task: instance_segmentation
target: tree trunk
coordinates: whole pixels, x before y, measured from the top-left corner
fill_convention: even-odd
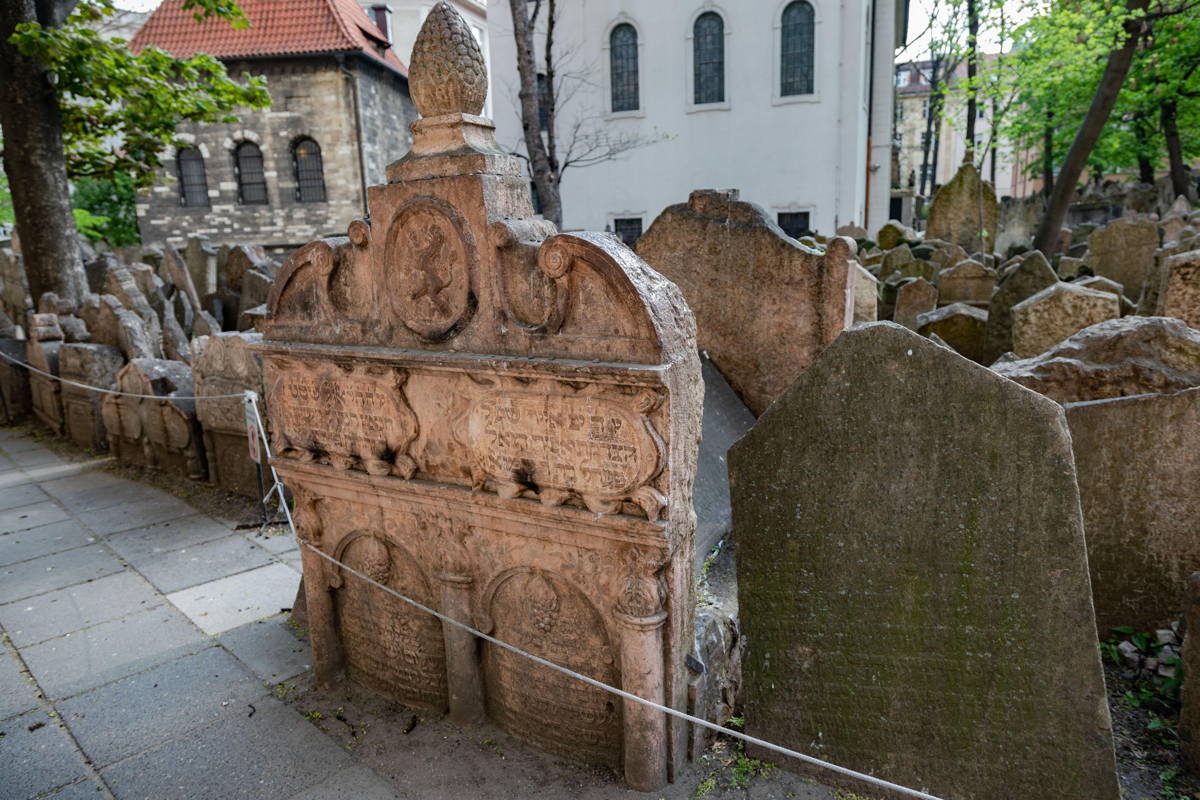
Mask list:
[[[990,133],[989,137],[991,161],[990,166],[990,181],[994,188],[996,184],[997,174],[998,132],[998,123],[999,109],[998,102],[993,98],[992,105],[992,113],[990,123]]]
[[[930,112],[935,121],[932,140],[933,153],[930,172],[931,194],[936,193],[938,186],[936,179],[939,159],[941,126],[941,109],[944,97],[944,86],[935,88],[931,101]]]
[[[1047,110],[1047,122],[1043,134],[1043,194],[1048,198],[1050,197],[1054,186],[1053,159],[1053,111]]]
[[[1170,177],[1174,196],[1188,196],[1188,175],[1183,158],[1181,143],[1177,127],[1177,105],[1175,100],[1161,104],[1160,109],[1162,125],[1168,157]]]
[[[1155,170],[1149,155],[1152,151],[1151,140],[1153,133],[1148,124],[1147,114],[1139,113],[1135,119],[1133,127],[1137,151],[1137,159],[1139,174],[1139,182],[1153,184],[1155,180]]]
[[[1110,115],[1129,70],[1136,49],[1141,21],[1136,19],[1126,22],[1124,38],[1120,47],[1110,52],[1102,76],[1087,113],[1068,151],[1034,239],[1034,248],[1050,254],[1064,221],[1078,179]],[[1126,8],[1131,12],[1145,10],[1148,0],[1127,0]]]
[[[65,159],[61,116],[56,94],[47,71],[38,60],[24,55],[8,41],[18,24],[38,21],[34,0],[4,0],[0,5],[0,125],[3,131],[3,164],[9,183],[27,278],[34,305],[43,293],[51,291],[77,308],[87,290],[72,213]]]
[[[967,50],[967,113],[965,141],[966,150],[971,153],[973,161],[976,138],[977,94],[976,78],[977,74],[977,52],[978,12],[975,0],[967,0],[968,29]]]
[[[550,155],[540,129],[540,105],[537,76],[535,65],[534,30],[528,14],[528,3],[524,0],[509,0],[517,53],[517,63],[520,82],[519,97],[524,138],[529,159],[531,175],[541,203],[543,217],[561,226],[562,220],[561,204],[557,174],[553,167]],[[554,119],[550,118],[550,127],[554,126]]]
[[[922,141],[922,159],[920,183],[920,194],[926,197],[926,179],[932,184],[932,177],[929,169],[933,136],[934,102],[932,90],[938,86],[940,59],[935,55],[932,60],[930,80],[931,92],[926,114],[924,135]]]

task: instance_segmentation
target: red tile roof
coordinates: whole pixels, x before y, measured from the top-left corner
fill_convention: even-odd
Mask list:
[[[250,22],[249,28],[236,29],[220,18],[197,23],[191,11],[183,11],[183,0],[164,0],[129,43],[135,53],[152,45],[180,59],[201,51],[222,59],[359,51],[407,76],[407,69],[389,46],[380,54],[378,47],[387,44],[381,33],[356,0],[239,0],[239,5]]]

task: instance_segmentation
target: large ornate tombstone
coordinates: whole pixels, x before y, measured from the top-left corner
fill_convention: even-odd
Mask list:
[[[293,254],[272,287],[262,346],[274,465],[296,497],[296,524],[304,541],[390,587],[514,645],[651,700],[686,707],[683,657],[692,636],[690,607],[694,518],[691,497],[700,421],[701,387],[693,318],[678,289],[606,233],[560,234],[533,214],[522,166],[496,145],[491,122],[478,116],[486,90],[485,65],[472,34],[453,8],[442,1],[431,11],[414,47],[410,91],[423,118],[413,124],[413,152],[388,167],[389,182],[369,191],[370,219],[351,222],[347,237],[317,240]],[[458,721],[489,717],[521,739],[593,763],[622,768],[630,785],[650,790],[664,783],[683,752],[683,728],[641,705],[623,701],[439,622],[304,549],[304,573],[315,669],[324,684],[347,677],[405,703],[448,711]]]
[[[240,398],[222,397],[250,390],[263,395],[261,358],[250,349],[262,340],[261,334],[225,332],[193,340],[191,353],[194,383],[197,395],[196,410],[198,419],[202,427],[210,481],[224,489],[255,498],[262,497],[255,463],[251,458],[243,402]]]

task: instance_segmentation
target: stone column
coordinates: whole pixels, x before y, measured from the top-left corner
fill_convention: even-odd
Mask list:
[[[623,595],[615,611],[615,617],[623,629],[621,652],[621,669],[622,689],[643,699],[664,705],[665,695],[662,630],[668,614],[661,607],[662,590],[655,575],[631,573],[628,577]],[[667,739],[667,719],[664,713],[627,699],[623,703],[625,779],[631,788],[641,791],[653,791],[667,783],[668,744]]]
[[[460,724],[481,722],[486,718],[483,685],[480,667],[478,641],[472,633],[443,620],[450,720]],[[438,576],[442,583],[442,613],[456,620],[470,624],[470,588],[473,581],[470,576],[443,573]]]
[[[324,529],[317,509],[319,501],[297,486],[292,488],[295,501],[293,520],[302,543],[300,547],[303,570],[302,584],[304,588],[310,643],[314,661],[313,665],[318,685],[324,688],[335,686],[345,679],[345,664],[338,631],[332,592],[341,581],[332,564],[310,549],[305,543],[319,548]]]
[[[1181,689],[1181,710],[1179,723],[1180,755],[1185,769],[1195,774],[1200,773],[1200,572],[1195,572],[1188,579],[1188,601],[1185,611],[1186,632],[1181,655],[1181,663],[1184,679]]]

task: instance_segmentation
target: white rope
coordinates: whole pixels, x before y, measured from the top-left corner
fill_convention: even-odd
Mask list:
[[[0,356],[14,364],[51,379],[66,384],[104,394],[115,395],[144,399],[167,400],[209,400],[243,398],[243,393],[205,396],[147,395],[124,392],[92,386],[51,374],[20,361],[0,351]]]
[[[459,628],[477,637],[541,665],[614,695],[686,721],[741,740],[804,763],[916,800],[941,800],[935,796],[808,756],[799,752],[699,718],[619,689],[511,645],[431,608],[373,579],[317,548],[298,534],[283,494],[284,488],[273,465],[269,465],[275,484],[264,498],[264,503],[274,494],[278,493],[280,506],[284,509],[289,527],[297,543],[326,560],[379,589],[436,618]],[[257,395],[247,394],[268,458],[271,456],[257,402]]]
[[[520,649],[439,612],[380,583],[320,550],[298,535],[284,495],[284,487],[273,465],[268,461],[274,483],[263,499],[264,505],[273,494],[278,495],[278,505],[284,512],[288,526],[299,545],[381,590],[442,621],[460,628],[477,637],[541,665],[614,695],[675,717],[831,772],[918,800],[941,800],[935,796],[830,763],[688,714],[619,689]],[[207,400],[242,398],[252,410],[262,443],[268,459],[272,458],[261,415],[257,403],[257,395],[251,392],[203,397],[182,397],[135,394],[104,389],[61,378],[28,365],[0,351],[0,357],[53,380],[102,393],[147,399]]]

